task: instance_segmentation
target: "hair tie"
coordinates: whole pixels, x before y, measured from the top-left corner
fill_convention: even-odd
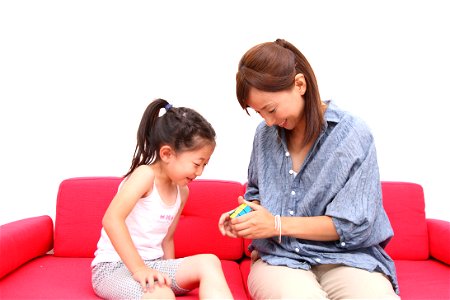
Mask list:
[[[166,111],[170,110],[173,106],[169,103],[164,106],[164,107]]]

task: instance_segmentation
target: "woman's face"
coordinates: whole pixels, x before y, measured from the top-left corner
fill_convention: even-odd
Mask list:
[[[302,74],[298,74],[296,78],[295,84],[290,89],[276,92],[268,92],[259,90],[255,88],[250,88],[248,98],[246,103],[262,117],[268,126],[273,126],[275,125],[290,130],[294,129],[299,123],[303,116],[304,102],[303,96],[306,89],[306,85]],[[299,81],[297,77],[301,77]]]

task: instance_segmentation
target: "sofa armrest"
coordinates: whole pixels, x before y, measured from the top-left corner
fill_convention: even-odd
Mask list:
[[[442,220],[434,219],[427,219],[427,223],[429,239],[429,243],[430,255],[434,258],[447,264],[450,265],[450,222]]]
[[[48,216],[39,216],[19,220],[5,224],[0,226],[0,278],[3,278],[7,274],[34,258],[43,255],[53,248],[53,220]]]

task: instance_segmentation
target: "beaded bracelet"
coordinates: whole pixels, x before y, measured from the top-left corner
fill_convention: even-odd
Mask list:
[[[281,243],[281,219],[280,215],[275,215],[275,228],[279,233],[278,239],[278,243]]]

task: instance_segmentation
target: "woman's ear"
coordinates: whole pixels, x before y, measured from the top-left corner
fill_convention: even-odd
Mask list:
[[[172,149],[169,145],[164,145],[160,148],[159,153],[160,157],[163,162],[169,162],[170,160],[174,155],[174,153]]]
[[[302,73],[298,73],[295,77],[295,85],[299,90],[300,94],[303,96],[305,94],[307,86],[306,85],[306,81],[304,75]]]

